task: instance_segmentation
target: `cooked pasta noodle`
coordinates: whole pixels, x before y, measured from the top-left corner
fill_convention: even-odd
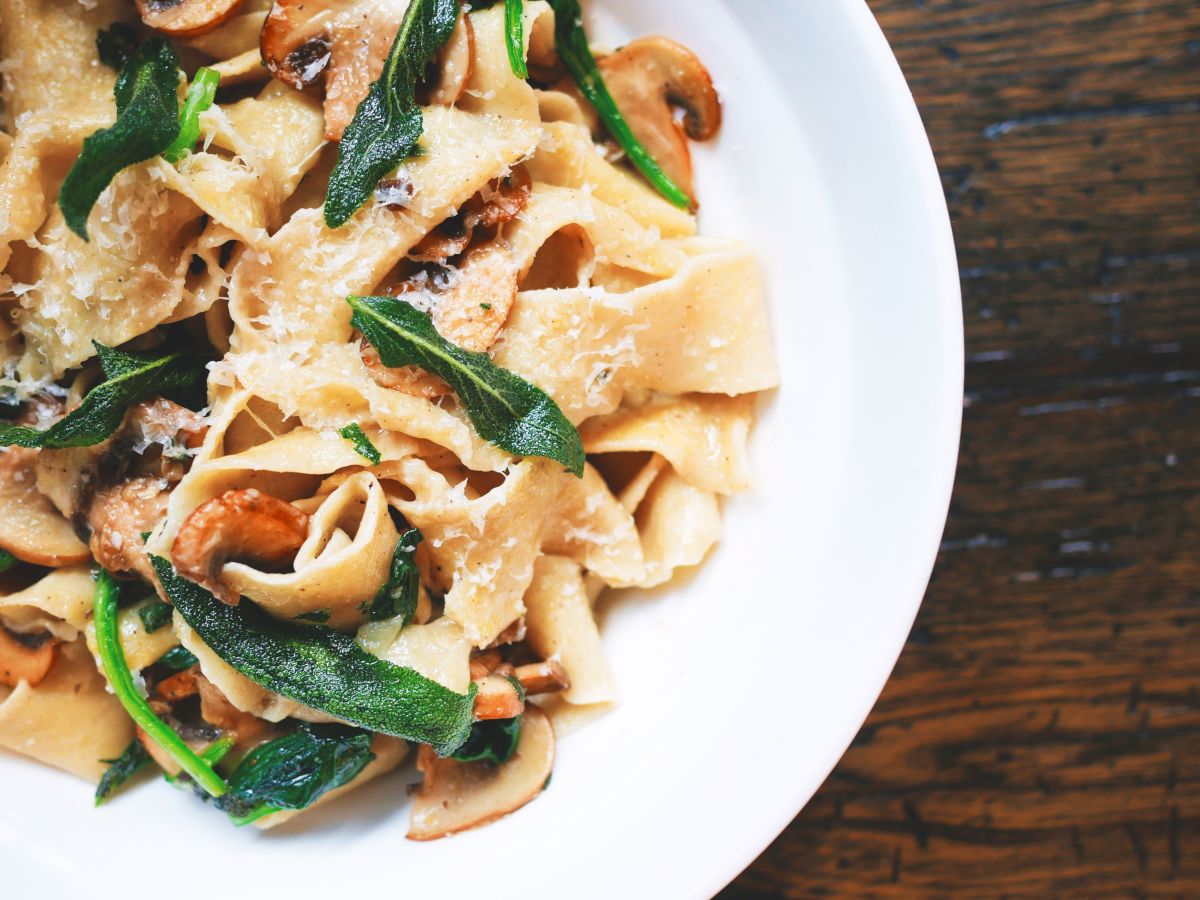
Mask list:
[[[601,588],[654,587],[702,561],[722,536],[720,499],[751,488],[747,447],[758,394],[778,384],[759,267],[749,246],[697,234],[696,216],[663,198],[625,162],[555,57],[555,3],[526,0],[522,26],[533,78],[515,76],[507,50],[503,3],[465,11],[430,80],[441,86],[421,111],[420,145],[346,224],[332,228],[321,210],[339,149],[328,138],[339,90],[362,97],[384,64],[361,47],[390,48],[406,3],[355,3],[380,32],[356,45],[338,30],[297,33],[286,60],[311,59],[328,84],[298,91],[268,58],[267,36],[296,5],[246,0],[232,17],[174,41],[185,74],[208,65],[222,77],[216,103],[199,115],[200,142],[176,164],[157,154],[126,167],[98,197],[81,238],[55,199],[89,135],[113,125],[115,70],[97,61],[96,33],[120,22],[149,37],[127,0],[0,0],[3,130],[0,134],[0,345],[5,349],[0,398],[13,419],[44,432],[114,378],[96,365],[96,343],[142,356],[212,345],[201,391],[146,389],[102,441],[0,450],[0,547],[15,559],[0,585],[1,746],[94,780],[134,737],[131,722],[103,680],[105,647],[92,620],[92,560],[123,577],[118,641],[153,711],[199,752],[224,733],[237,743],[220,769],[239,791],[231,761],[288,736],[327,736],[354,716],[329,713],[304,692],[286,695],[237,660],[151,572],[156,556],[216,597],[308,633],[352,635],[361,650],[456,696],[472,692],[477,728],[491,707],[520,715],[530,694],[562,732],[619,701],[619,675],[609,668],[592,607]],[[436,371],[384,365],[346,298],[393,296],[430,315],[443,340],[488,355],[493,365],[546,393],[588,456],[580,478],[552,456],[509,450],[484,437],[471,401]],[[436,784],[474,784],[480,798],[517,795],[518,774],[457,776],[445,766],[535,766],[530,743],[508,763],[452,760],[421,749],[416,838],[457,830],[428,809]],[[328,800],[401,763],[408,743],[375,733],[361,770],[317,793]],[[293,806],[267,804],[248,816],[267,826],[289,818],[317,797]],[[18,677],[32,658],[46,659],[54,657],[45,675]],[[399,590],[406,564],[418,573],[410,594]],[[540,714],[525,729],[544,744]]]

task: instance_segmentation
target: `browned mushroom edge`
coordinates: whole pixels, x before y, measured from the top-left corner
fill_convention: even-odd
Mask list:
[[[242,5],[243,0],[136,0],[136,6],[144,24],[155,31],[173,38],[186,38],[199,36],[213,30],[231,18]]]
[[[220,571],[226,562],[233,560],[244,561],[268,568],[279,568],[290,563],[308,534],[308,516],[291,504],[253,489],[228,491],[196,508],[183,523],[173,543],[172,559],[179,574],[203,586],[228,605],[236,605],[240,599],[238,594],[219,580]]]
[[[664,37],[647,37],[635,41],[599,60],[598,65],[608,88],[633,133],[669,176],[696,201],[689,138],[700,141],[712,138],[719,131],[722,119],[722,107],[710,74],[698,57],[685,46]],[[684,111],[682,126],[676,119],[677,108]]]

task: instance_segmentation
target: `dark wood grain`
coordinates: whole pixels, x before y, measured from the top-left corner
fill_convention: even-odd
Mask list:
[[[1200,1],[1188,0],[870,0],[908,76],[933,141],[953,217],[963,278],[968,357],[965,429],[959,476],[944,545],[926,601],[896,672],[854,745],[819,794],[783,835],[729,890],[728,896],[1200,896]]]

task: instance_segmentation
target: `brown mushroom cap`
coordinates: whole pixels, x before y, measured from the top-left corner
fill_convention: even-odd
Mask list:
[[[467,763],[439,758],[423,745],[418,757],[418,767],[424,775],[424,783],[415,795],[408,839],[420,841],[433,840],[487,824],[522,807],[541,793],[552,771],[555,751],[555,738],[552,724],[544,712],[532,704],[525,710],[518,750],[508,762],[496,767],[483,763]]]
[[[211,31],[232,17],[244,0],[136,0],[136,5],[144,25],[162,34],[177,38],[195,37]]]
[[[219,580],[220,569],[230,560],[246,560],[269,567],[279,567],[291,561],[307,536],[308,516],[291,504],[253,489],[229,491],[203,504],[191,513],[178,532],[172,548],[172,559],[179,574],[203,586],[228,605],[236,605],[240,599],[235,592]]]
[[[609,90],[635,135],[673,180],[695,200],[690,150],[687,139],[706,140],[714,137],[719,130],[722,118],[721,103],[709,73],[697,56],[681,44],[663,37],[647,37],[635,41],[599,61],[599,67]],[[682,127],[675,118],[676,108],[685,112]]]

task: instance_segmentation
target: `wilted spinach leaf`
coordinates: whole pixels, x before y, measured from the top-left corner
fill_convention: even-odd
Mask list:
[[[453,755],[453,759],[464,762],[486,762],[495,767],[508,762],[517,750],[521,733],[521,716],[512,719],[481,721],[475,723],[465,744]]]

